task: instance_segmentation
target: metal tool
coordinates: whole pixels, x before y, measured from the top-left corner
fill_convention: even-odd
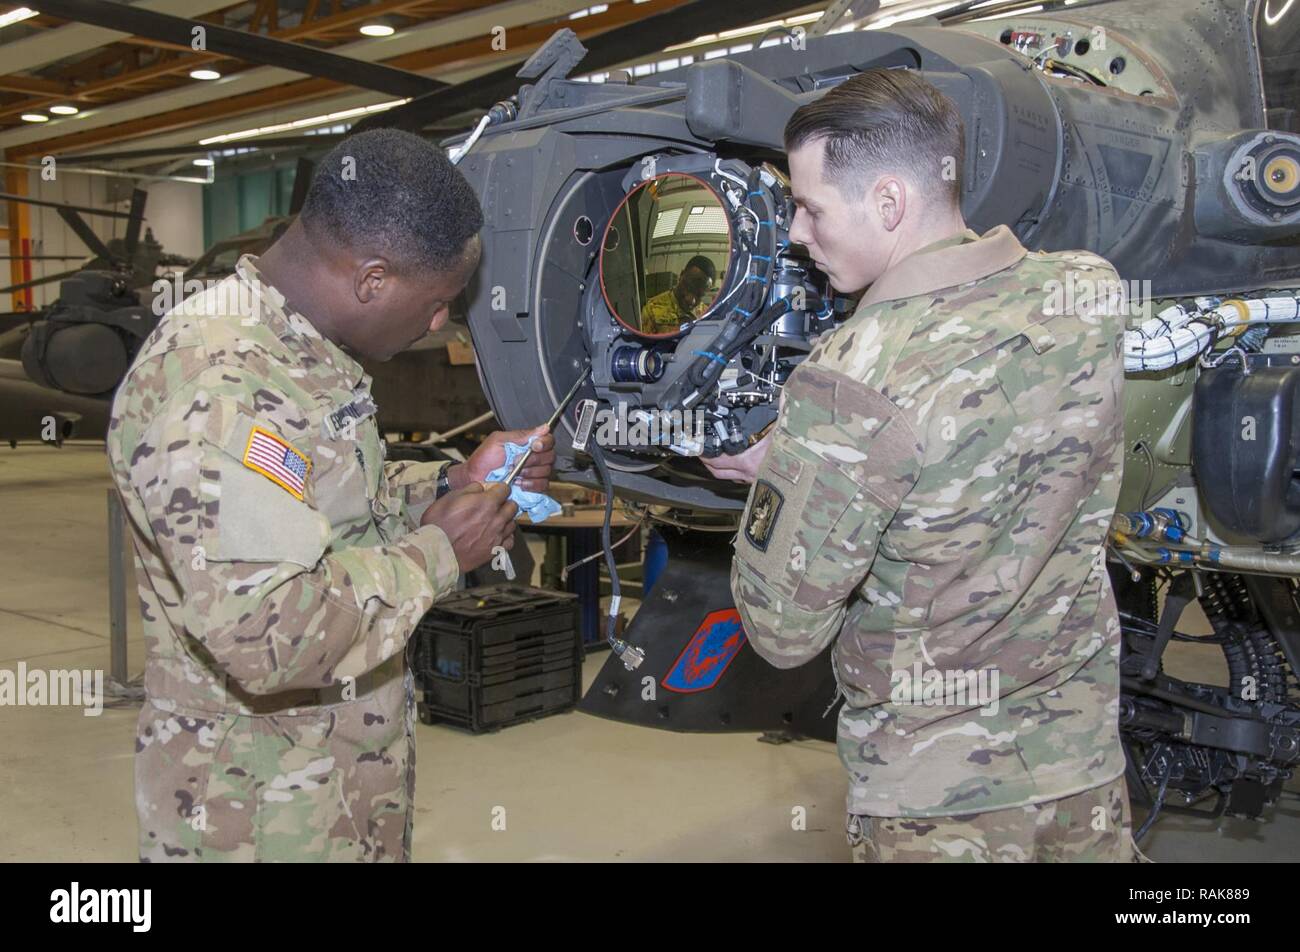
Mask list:
[[[552,430],[569,404],[575,397],[591,372],[591,368],[587,367],[566,395],[559,403],[545,426],[548,431]],[[532,438],[530,438],[529,445],[524,454],[520,456],[504,480],[507,485],[513,482],[526,464],[532,453]]]

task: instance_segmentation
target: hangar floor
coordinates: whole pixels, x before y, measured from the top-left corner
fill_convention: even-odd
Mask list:
[[[841,770],[831,744],[810,741],[776,746],[758,743],[753,735],[686,735],[634,728],[572,712],[477,738],[448,728],[419,726],[416,860],[845,861]],[[36,446],[0,450],[0,491],[7,529],[0,555],[0,666],[12,669],[21,661],[34,668],[109,668],[105,489],[110,485],[101,444],[84,443],[57,450]],[[68,707],[0,708],[0,861],[133,861],[136,855],[132,779],[133,706],[106,710],[97,718]],[[1263,823],[1165,816],[1145,844],[1148,855],[1158,861],[1282,861],[1300,857],[1300,800],[1292,791]],[[1220,678],[1222,667],[1213,649],[1176,644],[1170,669],[1181,677]],[[143,655],[132,596],[130,654],[136,671]],[[806,808],[806,831],[792,830],[792,810]],[[493,808],[505,806],[506,830],[493,830]],[[588,681],[604,660],[603,652],[587,660]]]

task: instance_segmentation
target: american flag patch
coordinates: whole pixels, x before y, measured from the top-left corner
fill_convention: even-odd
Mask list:
[[[259,427],[254,427],[250,434],[243,460],[245,466],[267,477],[299,499],[303,499],[306,478],[311,466],[310,460],[279,437]]]

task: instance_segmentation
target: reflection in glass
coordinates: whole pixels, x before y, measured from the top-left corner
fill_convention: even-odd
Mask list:
[[[657,336],[675,334],[690,323],[706,314],[716,301],[731,260],[730,221],[718,195],[700,179],[679,173],[669,173],[647,181],[629,193],[609,224],[625,238],[617,244],[604,241],[600,264],[602,282],[607,305],[621,324],[642,335]]]

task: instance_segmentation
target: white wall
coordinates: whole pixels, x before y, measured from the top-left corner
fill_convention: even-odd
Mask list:
[[[152,229],[154,236],[162,245],[165,252],[197,259],[205,249],[203,242],[203,213],[202,186],[194,183],[168,182],[149,182],[145,187],[149,195],[146,205],[145,224]]]
[[[167,252],[195,258],[203,252],[202,186],[192,183],[164,181],[144,181],[139,184],[150,194],[145,208],[145,224]],[[28,193],[30,197],[92,207],[128,211],[132,180],[80,174],[57,168],[54,181],[43,180],[38,172],[29,173]],[[64,261],[33,261],[31,265],[33,278],[76,268],[92,254],[52,208],[28,205],[32,254],[71,254],[85,257]],[[127,220],[84,215],[84,219],[102,240],[124,235]],[[58,283],[54,282],[33,288],[33,304],[38,307],[51,303],[58,296]],[[12,296],[0,294],[0,311],[10,310]],[[0,267],[0,287],[10,284],[8,267]],[[0,215],[6,215],[7,203],[0,202]],[[3,253],[17,254],[22,251],[17,246]],[[7,247],[8,242],[0,241],[0,248]]]

